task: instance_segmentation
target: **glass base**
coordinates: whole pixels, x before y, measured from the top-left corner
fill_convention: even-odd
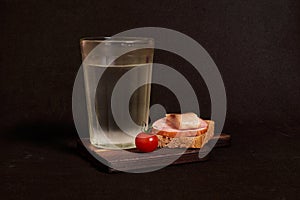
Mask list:
[[[97,148],[108,149],[116,150],[121,149],[129,149],[136,148],[135,144],[133,143],[129,143],[113,144],[99,144],[91,143],[93,146]]]

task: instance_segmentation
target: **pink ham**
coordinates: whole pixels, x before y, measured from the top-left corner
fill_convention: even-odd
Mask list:
[[[186,113],[182,114],[166,114],[166,121],[171,127],[182,130],[187,129],[195,129],[207,126],[206,122],[204,121],[200,118],[194,113]]]
[[[168,115],[167,117],[160,119],[153,123],[152,128],[153,126],[153,132],[156,134],[168,137],[184,137],[197,136],[206,133],[208,128],[208,123],[205,121],[197,117],[199,124],[197,124],[197,126],[198,128],[194,128],[195,127],[196,127],[196,123],[195,122],[191,123],[184,123],[184,128],[191,127],[194,127],[192,128],[188,129],[178,129],[172,124],[169,117],[169,120],[168,119]],[[170,115],[174,115],[173,114],[169,114],[169,116],[170,118]],[[181,127],[183,126],[179,126],[177,127]]]

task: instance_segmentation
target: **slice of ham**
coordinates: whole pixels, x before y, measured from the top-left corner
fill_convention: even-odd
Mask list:
[[[153,123],[152,128],[153,128],[153,132],[156,134],[168,137],[173,137],[171,138],[178,137],[189,137],[201,135],[206,133],[208,128],[208,123],[205,121],[199,118],[197,118],[201,120],[201,126],[198,128],[194,129],[190,129],[180,130],[173,127],[168,124],[166,118],[167,117],[160,119]]]
[[[187,129],[195,129],[200,128],[203,126],[205,126],[205,122],[201,119],[194,113],[185,113],[183,114],[166,114],[166,121],[171,127],[182,130]]]

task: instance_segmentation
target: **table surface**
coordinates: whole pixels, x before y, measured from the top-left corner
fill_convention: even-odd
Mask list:
[[[108,174],[98,170],[86,160],[80,156],[76,149],[76,133],[64,128],[58,132],[59,127],[45,130],[41,127],[20,128],[3,134],[1,141],[1,185],[0,190],[5,199],[61,199],[65,198],[80,199],[131,199],[135,196],[139,199],[185,199],[197,199],[201,198],[218,199],[294,199],[300,196],[300,178],[299,174],[300,162],[299,127],[291,127],[279,128],[262,125],[261,126],[237,127],[232,127],[232,145],[228,148],[217,149],[212,152],[210,160],[204,162],[187,164],[167,167],[155,172],[139,174],[122,173]]]

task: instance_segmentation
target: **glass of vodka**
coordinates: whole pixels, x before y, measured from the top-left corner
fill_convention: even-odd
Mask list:
[[[89,127],[90,142],[94,147],[109,149],[127,149],[135,147],[135,136],[140,132],[142,127],[148,125],[151,82],[154,45],[153,39],[149,38],[119,37],[92,37],[80,39],[80,42],[83,65],[84,80]]]

